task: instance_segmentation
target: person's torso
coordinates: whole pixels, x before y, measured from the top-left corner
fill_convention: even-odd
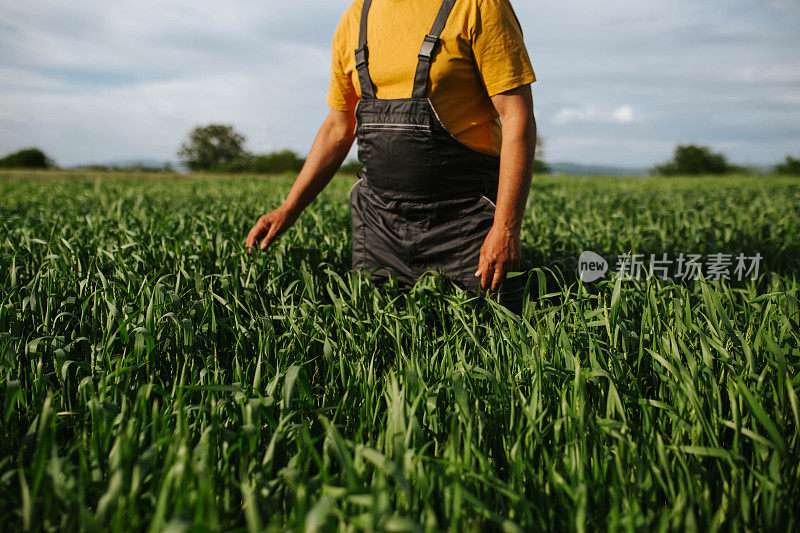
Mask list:
[[[471,35],[476,25],[477,9],[475,1],[459,1],[453,8],[443,32],[431,68],[428,95],[442,123],[455,138],[473,149],[499,155],[501,142],[501,131],[499,119],[476,66],[471,47]],[[420,46],[441,6],[441,0],[382,0],[374,2],[370,10],[368,27],[369,69],[375,88],[375,96],[381,100],[411,97]],[[353,2],[345,16],[348,20],[347,45],[351,51],[357,49],[359,25],[363,0]],[[350,76],[359,98],[361,90],[353,52],[345,55],[344,71]]]

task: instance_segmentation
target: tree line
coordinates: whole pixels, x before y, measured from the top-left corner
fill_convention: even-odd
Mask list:
[[[708,146],[688,145],[678,145],[675,149],[672,159],[660,165],[655,166],[651,171],[652,174],[664,176],[722,175],[727,174],[755,174],[758,170],[738,165],[731,164],[724,154],[713,152]],[[772,174],[800,176],[800,160],[787,155],[784,162],[776,165],[772,168]]]
[[[242,172],[265,173],[277,173],[298,172],[306,161],[291,150],[284,150],[261,155],[248,152],[244,147],[245,137],[229,125],[212,124],[205,126],[198,126],[191,131],[187,139],[182,145],[177,154],[182,163],[191,171],[211,171],[231,173]],[[549,172],[549,168],[540,156],[543,149],[539,141],[534,171],[540,173]],[[355,173],[360,167],[358,160],[351,160],[344,163],[340,169],[344,172]]]
[[[198,126],[191,131],[177,153],[179,160],[189,171],[235,173],[288,173],[299,172],[306,160],[291,150],[284,150],[263,154],[254,154],[245,149],[245,136],[235,130],[232,125],[216,124]],[[348,162],[342,167],[345,171],[350,170],[354,172],[358,169],[357,162]]]
[[[299,172],[306,160],[293,151],[285,150],[262,154],[252,153],[245,149],[246,138],[230,125],[218,124],[194,127],[176,154],[182,163],[189,171],[203,172],[274,174]],[[713,152],[709,147],[691,144],[677,146],[670,160],[651,169],[651,174],[665,176],[679,176],[745,174],[757,173],[756,169],[731,164],[724,154]],[[27,148],[0,158],[0,169],[48,169],[57,168],[56,163],[38,148]],[[795,158],[787,155],[784,161],[771,168],[771,174],[800,176],[800,158]],[[153,172],[174,170],[169,163],[161,167],[140,166],[120,167],[101,165],[91,165],[80,167],[89,170],[135,170]],[[551,170],[542,158],[542,144],[537,140],[537,157],[534,167],[535,173],[547,173]],[[341,168],[342,172],[355,173],[360,167],[358,160],[348,160]]]

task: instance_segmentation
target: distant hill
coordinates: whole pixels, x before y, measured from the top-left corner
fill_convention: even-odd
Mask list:
[[[642,168],[614,167],[612,166],[588,165],[565,162],[557,162],[555,163],[548,163],[553,174],[583,175],[592,176],[628,176],[641,177],[649,175],[648,169]]]
[[[126,160],[120,160],[86,163],[76,165],[72,168],[103,167],[112,168],[129,169],[144,168],[163,169],[168,164],[177,170],[183,170],[183,166],[179,163],[172,161],[149,159],[128,159]]]
[[[548,163],[553,174],[597,176],[628,176],[639,177],[648,175],[648,169],[642,168],[636,168],[581,164],[565,162]],[[94,167],[126,169],[140,169],[144,168],[163,169],[166,164],[170,164],[176,171],[182,172],[187,169],[179,162],[143,158],[145,159],[130,159],[85,163],[73,166],[72,168],[83,168]]]

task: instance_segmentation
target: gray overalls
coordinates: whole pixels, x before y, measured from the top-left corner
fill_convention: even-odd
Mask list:
[[[372,280],[379,284],[388,280],[393,270],[401,287],[411,287],[423,273],[430,270],[441,272],[464,289],[479,292],[480,279],[476,277],[481,247],[493,223],[499,176],[500,156],[477,151],[456,140],[442,124],[430,100],[426,97],[431,65],[439,38],[456,0],[444,0],[429,34],[424,38],[415,75],[412,97],[399,99],[377,99],[368,68],[367,21],[372,0],[365,0],[361,17],[359,47],[355,52],[362,97],[356,108],[358,156],[362,166],[362,177],[352,188],[350,195],[353,230],[352,269],[373,271]],[[520,313],[523,289],[521,277],[506,280],[497,296],[501,304],[515,312]]]

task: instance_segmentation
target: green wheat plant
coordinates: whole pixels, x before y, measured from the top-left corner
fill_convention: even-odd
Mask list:
[[[393,283],[380,289],[350,270],[349,176],[339,176],[272,249],[248,256],[242,245],[250,222],[285,198],[292,177],[176,177],[44,173],[0,175],[0,517],[8,530],[218,531],[442,531],[620,530],[639,531],[796,530],[800,525],[800,216],[800,183],[792,179],[729,178],[624,179],[535,177],[523,232],[528,300],[521,318],[432,274],[404,293]],[[576,259],[584,249],[612,255],[630,252],[761,253],[765,261],[757,279],[684,282],[611,276],[590,285],[576,280]]]

